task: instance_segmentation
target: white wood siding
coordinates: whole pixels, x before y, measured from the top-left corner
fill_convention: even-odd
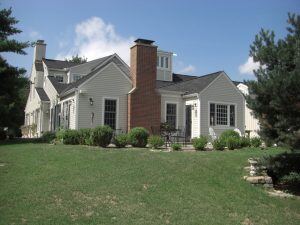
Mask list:
[[[200,95],[200,113],[201,117],[200,124],[200,134],[208,136],[209,132],[209,102],[224,103],[236,104],[235,112],[236,116],[235,127],[225,126],[213,126],[214,130],[218,137],[224,130],[238,128],[243,135],[245,128],[245,122],[244,118],[245,110],[244,103],[244,98],[240,92],[229,79],[226,75],[222,74],[214,80],[209,87],[205,89]]]
[[[127,95],[132,87],[131,83],[114,63],[110,63],[110,64],[100,71],[84,84],[80,89],[83,93],[79,94],[78,109],[78,128],[94,127],[99,125],[103,125],[103,98],[106,97],[118,98],[118,111],[117,120],[119,124],[117,124],[117,128],[127,131]],[[92,125],[91,121],[91,116],[94,112],[94,120]],[[90,105],[89,98],[93,98],[93,105]]]

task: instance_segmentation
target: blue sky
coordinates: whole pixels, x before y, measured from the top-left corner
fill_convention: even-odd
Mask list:
[[[300,13],[300,0],[253,0],[203,1],[156,0],[148,1],[117,1],[113,0],[97,1],[88,0],[82,1],[57,0],[45,1],[35,1],[31,0],[19,1],[1,0],[1,8],[12,7],[14,16],[20,21],[17,26],[24,32],[16,37],[20,40],[29,40],[44,39],[47,44],[46,58],[64,58],[78,53],[92,59],[116,52],[126,61],[129,62],[129,49],[134,39],[139,37],[154,40],[160,49],[171,51],[178,55],[174,58],[174,72],[181,72],[187,74],[202,75],[223,69],[233,80],[251,79],[255,76],[251,72],[256,66],[249,57],[249,47],[255,36],[261,28],[274,30],[278,38],[283,37],[286,33],[287,12]],[[31,69],[33,48],[28,48],[26,56],[18,56],[10,54],[4,54],[8,61],[14,65],[27,68],[29,74]]]

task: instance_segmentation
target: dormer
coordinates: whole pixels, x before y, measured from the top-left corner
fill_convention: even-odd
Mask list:
[[[172,57],[173,53],[160,50],[157,50],[157,80],[166,81],[172,81]]]

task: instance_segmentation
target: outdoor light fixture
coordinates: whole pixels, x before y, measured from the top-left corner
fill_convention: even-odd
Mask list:
[[[90,105],[92,106],[94,102],[93,99],[94,98],[89,98]]]
[[[192,108],[193,110],[197,108],[197,103],[194,103],[192,106]]]

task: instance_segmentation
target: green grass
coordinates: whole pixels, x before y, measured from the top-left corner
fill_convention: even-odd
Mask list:
[[[300,202],[299,198],[283,199],[268,196],[262,188],[251,186],[242,179],[244,172],[243,167],[247,165],[247,158],[261,156],[265,154],[277,154],[283,150],[273,149],[266,151],[255,149],[219,152],[151,152],[147,149],[119,150],[105,150],[93,147],[38,144],[11,144],[9,145],[0,145],[0,162],[5,165],[0,167],[0,224],[34,224],[38,225],[47,224],[115,224],[119,225],[166,224],[192,225],[197,224],[212,225],[221,224],[270,224],[274,225],[293,224],[300,224]]]

